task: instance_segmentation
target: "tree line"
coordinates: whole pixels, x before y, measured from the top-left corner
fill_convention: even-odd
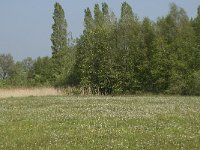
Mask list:
[[[190,19],[184,9],[177,6],[174,3],[170,4],[170,8],[169,12],[166,16],[160,17],[154,22],[147,17],[141,20],[138,17],[133,11],[132,7],[125,1],[121,7],[121,14],[118,19],[106,3],[96,4],[92,12],[89,7],[85,9],[84,24],[84,30],[82,34],[79,38],[75,39],[70,38],[63,8],[59,3],[55,3],[53,17],[54,22],[52,27],[53,31],[51,36],[52,46],[52,57],[40,57],[35,60],[28,58],[20,62],[14,63],[11,55],[2,54],[0,57],[0,85],[35,86],[41,85],[45,86],[66,87],[75,87],[84,91],[84,93],[103,94],[117,93],[122,94],[149,93],[177,94],[184,95],[200,95],[200,7],[198,7],[197,14],[195,18]]]

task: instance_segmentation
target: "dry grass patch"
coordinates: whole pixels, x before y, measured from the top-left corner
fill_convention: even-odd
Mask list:
[[[53,96],[62,95],[62,92],[53,88],[19,88],[15,89],[0,89],[0,98],[15,97],[20,97],[35,96]]]

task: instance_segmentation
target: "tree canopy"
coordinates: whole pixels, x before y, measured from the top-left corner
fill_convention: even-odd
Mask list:
[[[198,7],[197,16],[191,20],[187,15],[186,11],[175,4],[170,4],[170,8],[168,14],[159,18],[155,22],[146,17],[140,20],[132,8],[127,2],[123,2],[121,6],[121,14],[118,19],[110,8],[107,3],[95,4],[93,10],[87,7],[84,12],[84,29],[82,34],[70,44],[64,10],[59,3],[55,3],[54,8],[51,40],[52,42],[52,56],[39,58],[35,60],[28,58],[20,62],[15,63],[11,55],[0,54],[0,81],[9,80],[9,84],[18,84],[23,85],[22,80],[27,81],[23,84],[40,85],[45,85],[62,87],[73,86],[82,90],[86,93],[97,94],[109,94],[112,92],[118,94],[155,93],[189,95],[200,95],[200,6]]]

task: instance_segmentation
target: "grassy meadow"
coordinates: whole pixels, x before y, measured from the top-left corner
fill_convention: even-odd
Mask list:
[[[167,149],[171,150],[178,149],[186,149],[191,150],[200,149],[200,97],[157,96],[136,96],[116,97],[92,96],[88,97],[64,96],[31,96],[27,97],[20,97],[0,98],[0,149],[59,149],[75,149],[79,150],[86,149],[126,149],[137,150],[146,149],[150,150],[161,149]]]

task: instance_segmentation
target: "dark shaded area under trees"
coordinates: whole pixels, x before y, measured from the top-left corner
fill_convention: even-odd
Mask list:
[[[185,95],[200,95],[200,6],[198,9],[198,13],[196,17],[192,19],[188,17],[184,9],[180,8],[174,4],[171,4],[169,13],[165,16],[158,18],[155,23],[146,17],[141,21],[133,11],[131,7],[128,3],[124,2],[121,7],[121,15],[119,19],[114,14],[106,3],[101,3],[103,5],[95,4],[93,14],[89,8],[85,9],[84,26],[83,34],[75,40],[70,38],[67,29],[67,23],[62,6],[58,2],[54,6],[54,12],[53,17],[54,23],[52,27],[53,31],[51,36],[52,46],[52,57],[45,57],[34,60],[28,58],[20,62],[15,63],[11,55],[0,54],[0,87],[11,86],[38,86],[75,87],[82,90],[85,94],[91,93],[94,94],[109,94],[113,93],[120,94],[151,93],[176,94]]]

